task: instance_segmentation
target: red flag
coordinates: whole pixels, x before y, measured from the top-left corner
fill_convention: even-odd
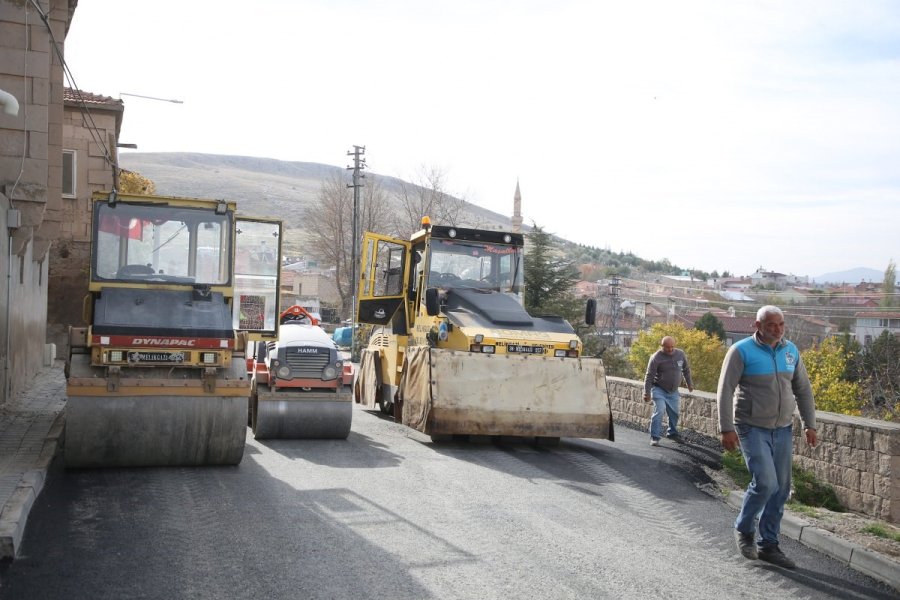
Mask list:
[[[113,215],[105,214],[101,216],[101,221],[98,230],[122,237],[127,236],[128,238],[142,241],[143,229],[144,222],[140,219],[134,218],[129,219],[127,224],[122,223],[118,215]]]

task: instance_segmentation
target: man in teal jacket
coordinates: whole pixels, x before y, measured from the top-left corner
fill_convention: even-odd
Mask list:
[[[719,381],[717,393],[721,442],[726,451],[740,447],[752,479],[745,494],[741,510],[735,522],[735,537],[739,552],[748,559],[760,559],[785,568],[793,569],[797,565],[779,549],[778,538],[785,503],[790,493],[793,440],[792,425],[795,408],[799,409],[807,443],[814,447],[817,442],[814,400],[808,376],[797,348],[792,342],[783,339],[785,328],[783,312],[777,307],[769,305],[758,309],[754,335],[736,343],[727,351]],[[758,541],[756,522],[758,518]]]

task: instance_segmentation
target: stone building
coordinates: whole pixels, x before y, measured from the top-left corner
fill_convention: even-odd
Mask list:
[[[76,90],[65,87],[63,121],[63,172],[61,202],[52,212],[48,206],[47,217],[60,222],[58,239],[49,252],[49,268],[47,314],[47,339],[56,345],[58,354],[67,352],[67,330],[70,325],[82,326],[82,300],[88,292],[90,256],[91,198],[94,191],[109,191],[113,188],[114,170],[113,166],[117,161],[116,149],[123,116],[123,104],[121,100]]]
[[[77,0],[38,0],[31,2],[0,0],[0,248],[0,405],[19,392],[51,358],[46,343],[47,303],[49,272],[48,251],[61,228],[63,168],[63,68],[64,44]]]

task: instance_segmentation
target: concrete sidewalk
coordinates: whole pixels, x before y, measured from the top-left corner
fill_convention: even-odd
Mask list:
[[[14,558],[21,543],[29,511],[43,487],[51,462],[61,445],[64,428],[64,411],[66,395],[63,361],[59,360],[51,367],[46,367],[39,372],[28,388],[0,408],[0,560]]]
[[[0,559],[14,559],[22,540],[30,509],[43,488],[50,464],[63,443],[66,392],[62,361],[57,360],[53,367],[44,368],[35,378],[31,385],[8,404],[0,408]],[[873,552],[821,529],[812,526],[796,516],[786,513],[782,525],[782,534],[797,540],[809,547],[848,564],[853,568],[887,584],[900,591],[900,560]],[[743,496],[743,492],[731,492],[727,499],[728,503],[739,509]]]
[[[855,543],[842,538],[831,532],[813,526],[801,518],[785,511],[781,526],[781,535],[794,539],[805,545],[844,563],[855,569],[900,591],[900,560],[865,548]],[[727,503],[739,511],[742,505],[744,492],[732,490],[727,497]]]

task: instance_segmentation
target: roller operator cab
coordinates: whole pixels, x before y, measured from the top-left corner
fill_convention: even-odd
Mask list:
[[[355,401],[369,407],[377,406],[406,425],[438,438],[454,434],[521,436],[555,440],[561,437],[613,438],[613,425],[602,360],[582,357],[583,345],[570,324],[559,316],[530,316],[523,307],[524,241],[522,234],[442,226],[429,226],[426,218],[422,229],[409,242],[367,232],[363,240],[357,321],[375,326],[367,347],[362,352],[354,389]],[[585,317],[593,325],[595,303],[589,300]]]
[[[94,195],[89,293],[83,304],[86,327],[70,328],[70,354],[66,365],[67,391],[65,458],[68,467],[236,464],[242,459],[251,386],[244,355],[247,339],[276,339],[277,331],[281,222],[236,216],[234,202],[164,197],[118,195],[114,193]]]

